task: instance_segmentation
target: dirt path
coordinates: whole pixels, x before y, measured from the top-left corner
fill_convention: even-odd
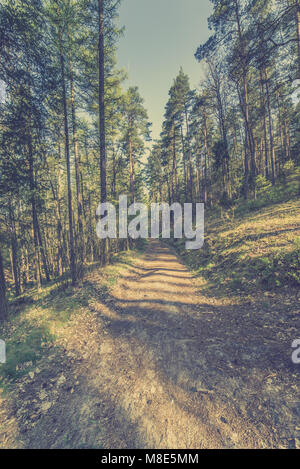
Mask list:
[[[261,337],[261,323],[250,319],[246,311],[219,306],[199,295],[199,288],[188,271],[167,247],[155,241],[151,241],[147,251],[127,272],[103,304],[100,281],[93,275],[87,279],[93,292],[89,313],[71,326],[73,332],[65,344],[64,358],[54,354],[51,360],[55,364],[52,368],[53,378],[49,377],[49,363],[42,366],[38,377],[20,390],[19,400],[30,391],[32,397],[22,415],[37,415],[30,426],[20,416],[18,424],[23,446],[45,448],[79,447],[100,448],[238,448],[287,447],[294,444],[295,430],[299,420],[299,387],[291,388],[291,377],[295,379],[294,370],[290,369],[284,352],[270,336]],[[267,357],[261,357],[267,343],[270,348]]]

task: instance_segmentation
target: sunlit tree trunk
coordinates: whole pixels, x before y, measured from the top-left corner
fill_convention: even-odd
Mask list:
[[[62,42],[62,34],[59,29],[59,40],[61,75],[62,96],[63,100],[64,123],[65,145],[65,150],[67,170],[67,188],[68,210],[69,232],[69,245],[70,265],[72,284],[75,285],[77,280],[75,255],[74,244],[73,216],[72,203],[71,171],[70,164],[70,156],[69,133],[68,117],[67,108],[67,100],[65,80],[65,65]]]
[[[188,149],[188,153],[189,173],[189,186],[190,198],[190,202],[193,203],[193,167],[191,154],[190,139],[190,133],[189,126],[188,113],[186,107],[185,110],[186,130],[187,139],[188,145],[187,143]]]
[[[185,201],[187,198],[187,177],[186,162],[185,145],[184,140],[183,129],[181,124],[181,137],[182,147],[183,159],[184,177],[184,189]]]

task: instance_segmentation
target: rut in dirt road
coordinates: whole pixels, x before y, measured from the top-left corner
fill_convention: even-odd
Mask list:
[[[81,328],[86,347],[77,363],[69,366],[65,390],[56,396],[56,401],[32,431],[26,433],[25,447],[57,448],[72,447],[171,449],[228,448],[259,448],[280,446],[284,438],[289,438],[296,423],[293,411],[284,414],[288,404],[284,386],[289,386],[289,371],[286,367],[284,352],[266,336],[261,324],[253,320],[248,308],[229,307],[202,296],[197,282],[169,248],[157,241],[150,241],[146,252],[128,268],[114,289],[102,299],[100,273],[92,272],[85,281],[92,287],[94,301],[90,301],[90,310],[84,319],[80,318],[74,328],[74,332],[65,345],[67,353],[73,354],[78,342]],[[283,384],[272,388],[267,382],[270,376],[279,375]],[[72,396],[69,390],[75,373],[78,383]],[[290,395],[291,403],[297,399],[297,390]],[[266,345],[270,346],[268,352],[264,352]]]

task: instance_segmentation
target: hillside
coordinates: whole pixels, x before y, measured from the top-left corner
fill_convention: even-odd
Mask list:
[[[115,255],[111,267],[92,266],[76,289],[66,283],[45,288],[39,293],[32,291],[28,306],[11,304],[11,319],[0,331],[8,346],[7,364],[1,368],[0,440],[1,447],[60,448],[237,448],[300,448],[299,414],[299,366],[293,365],[291,344],[299,333],[299,261],[300,205],[295,186],[288,200],[270,204],[270,193],[255,202],[262,208],[239,206],[232,218],[210,214],[206,224],[206,241],[204,249],[196,253],[183,250],[180,257],[190,266],[191,274],[167,248],[150,240],[147,249]]]
[[[258,196],[257,200],[236,204],[234,208],[225,212],[221,210],[215,211],[206,210],[205,231],[205,243],[204,248],[196,252],[184,250],[184,241],[175,241],[174,245],[184,260],[201,280],[205,292],[235,301],[256,299],[260,296],[270,297],[278,295],[285,295],[293,297],[299,289],[300,281],[300,209],[299,186],[300,170],[283,185],[272,188]]]

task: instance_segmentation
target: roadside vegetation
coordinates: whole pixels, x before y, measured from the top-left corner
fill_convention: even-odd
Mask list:
[[[186,251],[184,241],[180,240],[173,243],[183,259],[204,283],[203,287],[208,293],[220,296],[229,295],[243,298],[256,295],[260,292],[266,292],[276,293],[298,291],[300,283],[300,215],[299,182],[300,173],[299,168],[277,187],[264,187],[257,195],[256,201],[242,201],[226,211],[221,209],[206,211],[205,232],[205,243],[203,249],[196,251]]]
[[[4,391],[4,395],[13,390],[14,384],[25,376],[33,376],[40,360],[47,356],[53,348],[57,347],[58,341],[63,338],[68,328],[74,319],[79,318],[81,313],[88,310],[93,298],[90,282],[86,279],[92,275],[101,276],[101,291],[97,290],[97,294],[105,299],[108,295],[109,291],[115,284],[133,258],[138,256],[144,249],[145,244],[140,242],[138,250],[118,253],[113,256],[110,265],[100,268],[99,264],[93,264],[88,267],[81,283],[75,287],[71,285],[71,279],[45,286],[41,290],[31,289],[27,294],[10,303],[9,308],[9,320],[0,327],[0,336],[6,341],[7,353],[7,362],[0,367],[0,393]]]

